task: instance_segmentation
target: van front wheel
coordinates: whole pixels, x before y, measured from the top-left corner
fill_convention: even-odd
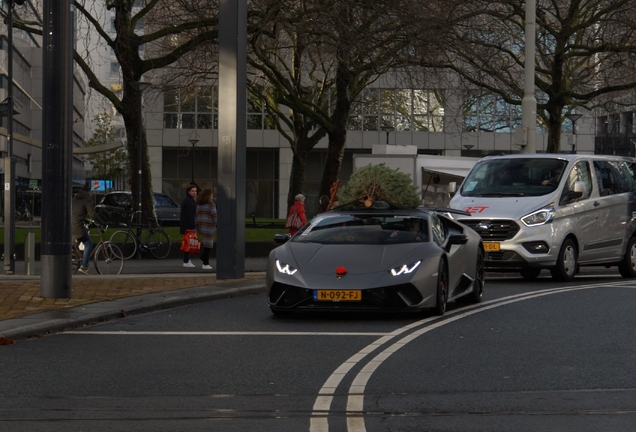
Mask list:
[[[558,257],[556,265],[550,270],[553,279],[563,282],[568,282],[573,280],[577,271],[577,250],[574,242],[570,239],[566,239],[562,245]]]
[[[627,278],[632,278],[636,277],[636,237],[631,237],[629,241],[627,249],[625,255],[622,260],[618,267],[620,273],[622,277]]]

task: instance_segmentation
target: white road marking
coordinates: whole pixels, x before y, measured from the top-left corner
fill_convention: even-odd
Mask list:
[[[368,337],[373,336],[385,336],[390,333],[372,332],[269,332],[241,331],[174,331],[67,331],[63,334],[88,335],[152,335],[175,336],[244,336],[242,335],[255,336],[364,336]]]
[[[555,288],[538,292],[528,292],[505,297],[447,312],[444,317],[430,317],[401,328],[382,338],[363,349],[343,363],[327,380],[319,392],[320,396],[316,399],[310,421],[310,432],[329,432],[328,416],[334,393],[347,372],[351,369],[367,355],[400,334],[417,327],[425,325],[432,321],[437,320],[441,321],[403,338],[377,356],[367,364],[355,378],[350,388],[347,409],[348,413],[357,415],[347,415],[348,432],[365,432],[364,419],[358,415],[363,411],[364,398],[363,393],[369,378],[379,365],[394,352],[420,335],[439,327],[445,324],[476,313],[515,302],[556,293],[588,288],[612,286],[635,288],[625,282],[615,282],[572,287]],[[450,319],[446,318],[455,314],[459,315]]]

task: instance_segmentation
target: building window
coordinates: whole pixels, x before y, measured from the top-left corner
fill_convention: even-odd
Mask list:
[[[212,87],[198,87],[192,90],[185,89],[177,90],[177,89],[164,93],[164,128],[199,129],[208,129],[212,127],[213,95],[213,91]]]
[[[13,122],[13,133],[15,134],[19,134],[28,137],[32,136],[31,135],[31,129],[19,122],[14,119]],[[2,116],[1,118],[0,116],[0,127],[7,128],[8,122],[7,123],[7,118],[6,116]]]
[[[162,190],[177,202],[181,202],[185,193],[185,187],[190,183],[192,176],[200,188],[210,188],[216,192],[218,181],[218,169],[217,148],[202,148],[186,145],[180,148],[163,148],[162,177],[163,177]],[[246,149],[246,218],[257,217],[277,217],[279,186],[279,153],[277,149]]]
[[[351,114],[349,120],[349,130],[356,131],[379,131],[384,126],[392,126],[398,131],[431,131],[442,132],[444,128],[444,104],[443,91],[400,89],[369,89],[364,90],[352,104]]]
[[[264,103],[260,99],[248,96],[247,103],[247,128],[253,130],[275,130],[277,127],[276,117],[269,114]]]
[[[164,128],[169,129],[209,129],[217,127],[217,105],[216,93],[212,86],[203,86],[192,89],[175,89],[164,92]]]
[[[488,132],[509,133],[514,131],[517,127],[521,126],[521,117],[522,111],[521,106],[509,104],[496,95],[487,95],[480,93],[471,93],[464,99],[463,110],[463,132],[474,132],[479,131]]]
[[[30,107],[31,99],[18,87],[14,85],[13,87],[14,97],[21,107]],[[0,75],[0,88],[4,89],[8,89],[8,79],[7,75]],[[14,107],[15,109],[15,104]]]

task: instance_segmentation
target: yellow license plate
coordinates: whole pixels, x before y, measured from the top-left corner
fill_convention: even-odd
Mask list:
[[[321,301],[330,301],[334,302],[343,301],[362,301],[361,290],[314,290],[314,300]]]
[[[483,245],[486,252],[500,251],[500,243],[498,242],[484,242]]]

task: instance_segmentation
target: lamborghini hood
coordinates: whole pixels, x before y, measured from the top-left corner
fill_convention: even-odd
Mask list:
[[[313,243],[288,242],[289,251],[298,269],[304,272],[327,274],[334,273],[336,268],[344,267],[349,274],[359,274],[385,271],[397,264],[405,264],[408,260],[422,259],[438,253],[439,248],[433,243],[412,243],[389,245],[325,245]]]

